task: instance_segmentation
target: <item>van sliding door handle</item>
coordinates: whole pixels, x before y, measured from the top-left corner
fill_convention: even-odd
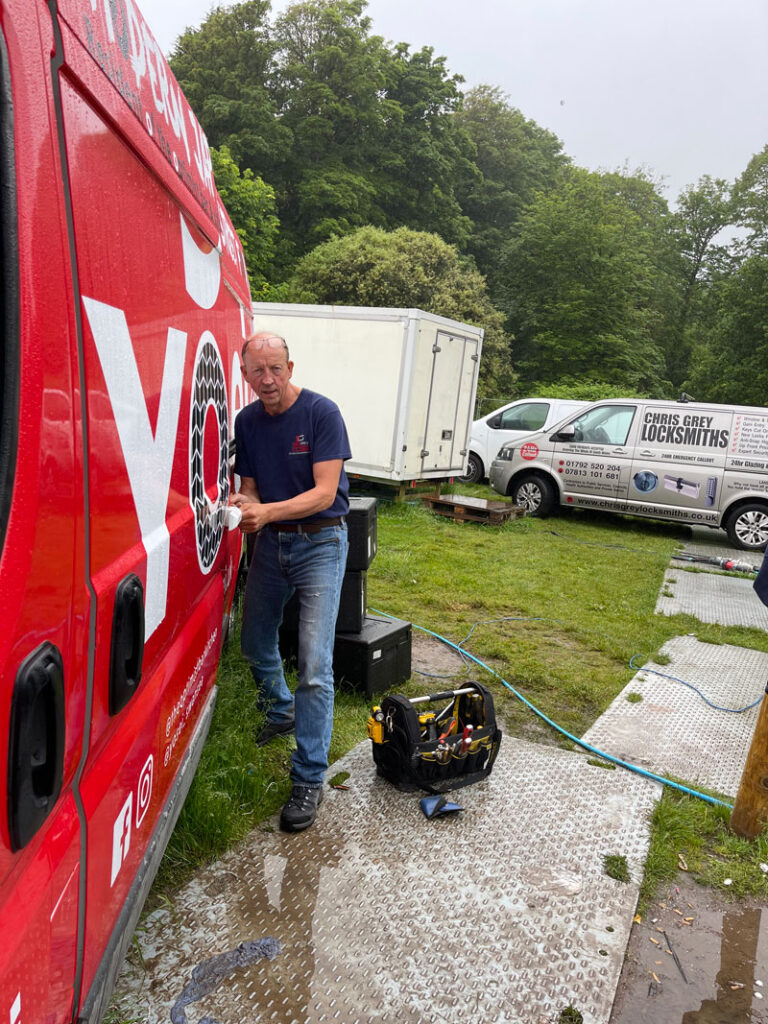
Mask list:
[[[53,644],[45,641],[22,662],[17,673],[12,697],[9,738],[8,775],[8,821],[12,850],[16,852],[24,847],[40,828],[56,802],[62,787],[65,737],[64,677],[62,655]]]
[[[145,622],[142,582],[135,574],[129,574],[118,585],[115,598],[112,632],[109,689],[109,714],[113,717],[127,704],[137,690],[141,679],[144,646]]]

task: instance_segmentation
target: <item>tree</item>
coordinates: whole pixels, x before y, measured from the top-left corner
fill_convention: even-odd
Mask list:
[[[390,232],[374,227],[365,227],[353,233],[322,244],[299,261],[290,283],[292,301],[349,305],[418,308],[485,328],[478,396],[511,394],[516,376],[509,361],[509,340],[503,330],[503,315],[490,304],[483,277],[461,258],[456,249],[434,234],[403,228]]]
[[[620,385],[635,393],[662,394],[666,387],[663,355],[654,337],[662,319],[657,297],[662,270],[655,264],[658,227],[650,213],[661,209],[647,180],[627,180],[620,174],[602,175],[575,168],[569,171],[564,182],[547,193],[537,193],[506,250],[504,305],[517,339],[512,354],[524,380],[548,385],[566,377]]]
[[[699,351],[691,376],[690,388],[698,400],[747,405],[765,405],[768,390],[768,256],[759,254],[747,257],[743,264],[717,283],[717,309],[707,345]]]
[[[745,230],[746,236],[738,246],[741,256],[768,254],[768,145],[761,152],[753,156],[744,172],[734,184],[733,197],[736,223]]]
[[[482,84],[466,93],[454,116],[456,123],[476,147],[476,162],[479,173],[462,184],[459,194],[462,210],[473,222],[468,247],[481,271],[487,275],[492,296],[496,294],[499,272],[499,255],[527,205],[532,201],[536,192],[547,191],[559,181],[569,160],[562,152],[562,144],[556,136],[538,125],[509,104],[508,97],[497,87]]]
[[[307,0],[291,5],[275,24],[275,44],[279,55],[273,90],[281,122],[292,132],[292,146],[275,170],[285,228],[301,252],[336,233],[342,234],[371,221],[380,221],[375,188],[368,175],[373,152],[378,149],[385,126],[381,97],[385,84],[383,67],[387,53],[381,38],[369,36],[370,19],[363,16],[365,0]]]
[[[276,116],[276,107],[268,87],[274,71],[274,47],[268,26],[269,0],[245,0],[230,7],[216,6],[198,29],[189,29],[179,37],[168,61],[212,146],[226,146],[238,165],[268,179],[273,164],[291,143],[290,131]]]
[[[715,244],[715,240],[724,229],[733,223],[734,206],[729,185],[724,180],[703,176],[695,186],[689,186],[679,195],[676,211],[671,220],[671,235],[679,261],[678,280],[678,305],[669,325],[666,362],[668,376],[675,387],[680,387],[687,379],[696,336],[701,333],[712,279],[726,267],[729,258],[727,247]]]
[[[263,297],[265,286],[271,275],[279,224],[276,212],[274,190],[248,169],[241,174],[227,147],[211,148],[211,155],[216,185],[242,244],[252,292],[254,298]]]
[[[474,147],[453,116],[461,101],[459,88],[463,78],[448,73],[445,57],[435,57],[431,46],[412,53],[407,43],[398,43],[391,53],[387,68],[387,90],[388,133],[373,170],[387,227],[405,226],[437,233],[446,241],[464,247],[471,231],[471,223],[461,208],[458,192],[477,176]]]

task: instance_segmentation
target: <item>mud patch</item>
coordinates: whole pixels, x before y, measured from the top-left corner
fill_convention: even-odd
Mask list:
[[[756,902],[732,903],[701,887],[682,873],[674,884],[659,894],[639,923],[633,927],[609,1024],[723,1024],[768,1024],[768,906]]]
[[[447,681],[456,680],[467,676],[473,667],[477,673],[481,670],[476,666],[470,666],[469,671],[466,664],[458,653],[439,641],[428,636],[414,632],[412,636],[412,644],[411,655],[413,673],[441,678]]]

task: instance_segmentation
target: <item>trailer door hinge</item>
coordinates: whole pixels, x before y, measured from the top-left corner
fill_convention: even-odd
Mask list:
[[[477,362],[479,361],[479,357],[477,354],[473,354],[470,358],[471,358],[471,361]]]
[[[432,348],[433,353],[438,353],[442,350],[441,349],[439,345],[435,343]]]
[[[421,454],[422,459],[423,458],[429,455],[429,450],[423,449],[420,454]]]

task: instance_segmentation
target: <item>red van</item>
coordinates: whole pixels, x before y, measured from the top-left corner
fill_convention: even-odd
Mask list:
[[[215,674],[235,581],[241,538],[226,528],[232,417],[245,404],[238,351],[250,327],[250,296],[241,247],[214,186],[207,142],[133,0],[0,0],[0,776],[0,1022],[13,1024],[99,1021],[143,902],[190,784],[213,711]]]

